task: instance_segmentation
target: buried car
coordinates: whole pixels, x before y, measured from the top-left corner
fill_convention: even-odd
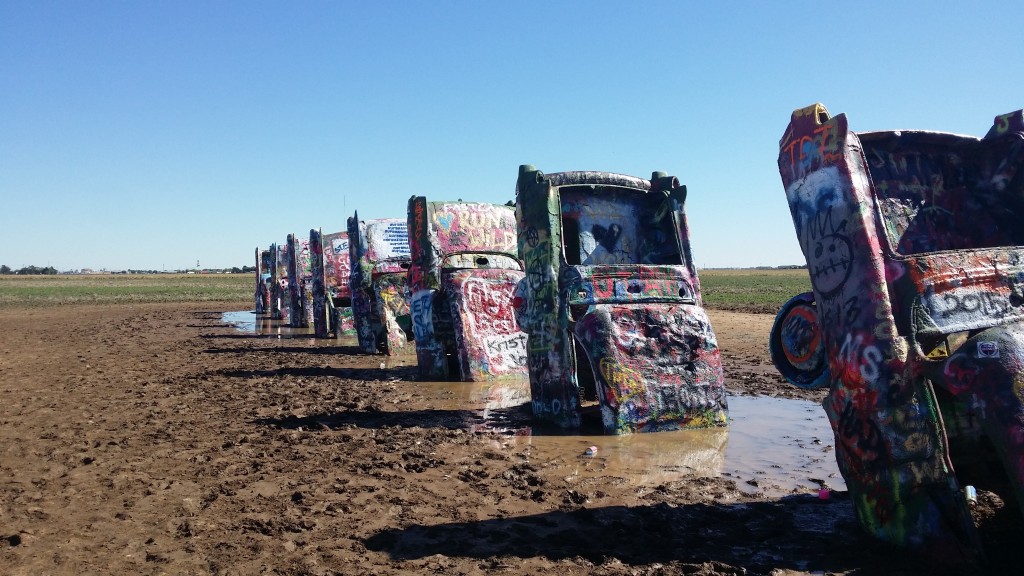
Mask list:
[[[311,229],[309,242],[311,275],[309,285],[312,296],[312,312],[314,335],[318,337],[328,337],[332,335],[347,334],[352,332],[351,302],[349,285],[348,240],[347,233],[343,232],[324,235],[319,229]]]
[[[823,405],[835,433],[837,462],[851,494],[860,523],[872,535],[895,544],[921,548],[939,557],[974,560],[985,554],[967,502],[980,488],[997,493],[1011,505],[1001,512],[1020,514],[1011,503],[1024,504],[1024,393],[1024,219],[1024,117],[1020,111],[998,117],[984,138],[925,131],[852,132],[844,115],[831,116],[822,104],[796,110],[780,143],[778,164],[799,242],[806,259],[813,292],[796,296],[780,310],[769,340],[773,361],[787,380],[801,387],[829,386]]]
[[[465,381],[475,381],[507,376],[525,376],[525,335],[520,332],[512,308],[513,290],[523,276],[522,267],[516,255],[516,231],[514,211],[511,207],[486,203],[429,201],[423,196],[413,196],[408,203],[408,232],[412,259],[408,274],[411,313],[420,378],[430,380],[461,379]]]
[[[272,261],[270,249],[262,251],[257,247],[255,250],[255,262],[256,266],[255,273],[256,286],[254,295],[255,301],[255,314],[270,314],[270,288],[271,276],[270,269]]]
[[[309,241],[299,239],[293,234],[288,234],[287,241],[289,246],[287,264],[287,277],[289,301],[289,323],[291,327],[309,327],[313,320],[312,293],[311,287],[312,273]]]
[[[270,281],[270,307],[271,319],[289,322],[290,300],[290,293],[288,279],[288,265],[289,243],[284,244],[273,244],[270,248],[271,261],[269,271],[271,276]]]
[[[357,211],[348,221],[348,232],[350,240],[351,296],[354,323],[359,346],[366,353],[382,352],[391,356],[401,350],[413,336],[407,293],[407,278],[410,265],[410,255],[407,222],[402,219],[389,219],[359,220]]]
[[[334,312],[331,318],[331,332],[341,335],[349,335],[354,334],[354,329],[350,281],[349,236],[347,231],[321,235],[324,262],[324,268],[327,296]]]
[[[545,174],[529,166],[521,166],[517,183],[518,249],[527,273],[517,289],[516,310],[521,329],[528,334],[527,354],[534,416],[566,428],[579,427],[584,408],[599,408],[605,433],[614,434],[726,425],[728,416],[724,378],[717,341],[701,302],[700,286],[690,249],[684,206],[686,190],[674,177],[655,172],[650,180],[604,172],[570,172]]]

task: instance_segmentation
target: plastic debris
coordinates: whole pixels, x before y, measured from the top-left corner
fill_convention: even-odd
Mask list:
[[[970,503],[977,503],[977,493],[975,487],[971,485],[964,486],[964,492],[966,500]]]
[[[818,492],[818,498],[821,500],[829,500],[831,496],[831,491],[827,488],[821,488]]]

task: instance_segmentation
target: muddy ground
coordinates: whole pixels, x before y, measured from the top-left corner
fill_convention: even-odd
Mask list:
[[[358,353],[352,341],[270,338],[242,332],[222,321],[222,313],[245,305],[215,304],[4,309],[0,316],[0,569],[7,574],[683,574],[935,574],[926,560],[892,550],[861,535],[845,492],[835,490],[827,501],[810,489],[751,491],[747,478],[699,476],[637,482],[611,471],[585,474],[592,461],[577,452],[539,459],[524,432],[530,424],[528,410],[509,408],[499,415],[521,434],[480,428],[480,413],[453,405],[442,410],[415,380],[412,362],[396,359],[381,367],[382,358]],[[769,364],[765,343],[772,316],[712,311],[731,394],[784,396],[819,401],[823,394],[786,387]]]

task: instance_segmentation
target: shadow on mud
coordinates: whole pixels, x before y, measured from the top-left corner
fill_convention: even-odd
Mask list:
[[[287,376],[314,377],[322,376],[329,377],[370,381],[389,380],[406,380],[414,378],[417,368],[404,366],[384,369],[376,368],[312,367],[288,367],[266,370],[217,370],[215,374],[228,377],[249,379],[254,378],[275,378]]]
[[[337,429],[352,426],[368,429],[378,429],[392,427],[400,427],[441,428],[453,430],[464,430],[474,422],[483,420],[478,413],[468,410],[417,410],[401,412],[383,412],[370,408],[362,410],[317,414],[302,417],[288,416],[277,418],[262,418],[253,420],[254,424],[286,429],[301,429],[314,432],[318,429]]]
[[[393,560],[412,560],[437,555],[510,561],[514,558],[542,557],[553,560],[581,557],[598,564],[611,557],[632,565],[673,562],[700,564],[711,562],[728,566],[718,566],[715,574],[731,574],[729,567],[741,570],[734,573],[768,573],[780,567],[803,571],[874,573],[860,571],[873,562],[890,574],[910,574],[921,568],[921,558],[914,564],[864,536],[857,525],[851,503],[845,497],[822,501],[811,495],[793,495],[771,501],[722,505],[701,503],[676,506],[666,503],[632,507],[618,506],[557,511],[530,516],[428,526],[419,525],[384,530],[363,541],[368,549],[388,554]]]
[[[356,346],[335,346],[315,347],[293,346],[278,346],[274,347],[248,348],[209,348],[202,351],[207,354],[216,354],[231,353],[235,354],[254,353],[298,353],[320,355],[335,355],[376,357],[385,358],[378,355],[364,353]],[[201,336],[211,338],[253,338],[250,336]]]

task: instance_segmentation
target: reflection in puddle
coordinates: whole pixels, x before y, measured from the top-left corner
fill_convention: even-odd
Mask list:
[[[262,336],[271,336],[279,338],[309,338],[314,336],[313,327],[299,328],[290,327],[286,321],[272,319],[269,314],[258,314],[252,311],[232,311],[223,313],[222,322],[232,325],[240,331]]]
[[[505,432],[509,435],[495,437],[500,448],[528,456],[531,462],[564,468],[567,477],[615,477],[636,485],[650,486],[694,476],[733,478],[741,491],[775,496],[816,490],[824,484],[835,490],[847,489],[835,462],[833,433],[821,405],[809,401],[759,396],[729,396],[730,427],[724,428],[607,436],[601,434],[599,423],[575,436],[533,424],[530,418],[530,389],[526,380],[508,379],[485,382],[430,382],[404,381],[412,395],[406,409],[471,412],[474,416],[466,421],[468,430]],[[223,320],[242,331],[283,338],[312,337],[310,328],[291,328],[264,315],[245,311],[224,313]],[[380,358],[383,370],[415,362],[415,358]],[[592,445],[597,451],[591,456],[584,455]],[[369,357],[368,361],[376,363],[379,357]],[[403,382],[391,377],[390,382]]]
[[[620,477],[632,483],[647,485],[668,482],[690,476],[724,476],[735,479],[741,492],[777,495],[818,490],[825,482],[831,489],[845,490],[845,483],[838,471],[834,454],[834,438],[826,416],[820,405],[809,401],[766,397],[735,396],[729,398],[730,424],[728,428],[604,436],[596,424],[593,434],[567,435],[559,431],[530,425],[529,412],[530,396],[528,382],[507,380],[484,383],[439,382],[415,382],[428,410],[474,410],[478,416],[466,426],[475,431],[489,430],[509,432],[510,436],[499,441],[500,447],[517,452],[527,450],[531,461],[566,467],[566,475]],[[597,447],[594,456],[586,456],[587,449]]]
[[[730,411],[730,433],[724,472],[737,479],[740,488],[746,491],[757,491],[757,487],[746,482],[753,478],[764,492],[774,483],[783,488],[820,488],[823,481],[832,489],[845,490],[846,486],[836,464],[833,432],[823,408],[818,403],[802,400],[756,396],[734,396],[728,398]]]

